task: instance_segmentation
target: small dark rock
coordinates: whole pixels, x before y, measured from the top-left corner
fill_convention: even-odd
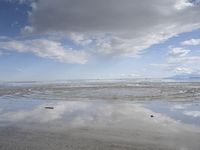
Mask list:
[[[155,116],[153,115],[149,116],[152,118]]]
[[[54,107],[43,107],[46,109],[54,109]]]

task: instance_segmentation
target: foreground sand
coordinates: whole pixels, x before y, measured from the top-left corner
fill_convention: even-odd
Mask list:
[[[158,150],[156,149],[163,150],[199,150],[200,145],[199,142],[199,138],[200,136],[194,133],[189,132],[172,134],[171,133],[167,134],[152,132],[147,132],[145,133],[139,129],[131,135],[128,134],[124,135],[123,131],[118,131],[117,134],[113,132],[101,130],[93,131],[81,131],[85,129],[81,129],[74,131],[73,130],[66,132],[58,132],[31,130],[25,130],[17,128],[8,127],[6,128],[0,128],[0,149],[5,150],[34,150],[38,149],[51,150],[95,150],[93,149],[102,150],[134,150],[132,149],[139,150]]]
[[[97,149],[101,150],[120,149],[118,150],[125,149],[145,149],[143,150],[152,149],[152,150],[159,149],[171,149],[167,146],[161,145],[149,142],[136,141],[130,142],[121,141],[119,140],[109,139],[106,137],[103,139],[96,138],[92,137],[82,137],[75,135],[64,133],[66,134],[60,133],[43,132],[33,131],[25,131],[17,129],[9,128],[3,128],[0,132],[0,149],[7,150],[34,150],[38,149],[49,150],[82,150],[92,150]]]

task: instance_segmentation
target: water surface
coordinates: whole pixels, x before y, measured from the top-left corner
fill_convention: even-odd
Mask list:
[[[157,82],[153,83],[149,82],[121,82],[111,81],[109,82],[84,82],[80,84],[76,83],[46,83],[42,84],[36,83],[12,83],[1,85],[0,90],[0,147],[4,149],[27,149],[27,145],[31,149],[67,149],[103,149],[147,149],[200,150],[200,145],[199,141],[200,137],[200,102],[198,99],[199,83],[162,83]]]

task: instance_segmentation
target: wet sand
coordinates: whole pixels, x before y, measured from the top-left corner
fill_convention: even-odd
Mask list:
[[[118,83],[112,88],[107,83],[102,85],[84,83],[80,87],[59,84],[49,86],[45,85],[7,86],[4,90],[7,88],[7,93],[1,90],[0,105],[0,149],[5,150],[34,150],[38,149],[51,150],[102,150],[189,150],[200,150],[200,101],[198,101],[198,93],[199,85],[196,83],[183,83],[182,87],[180,83],[168,83],[163,85],[163,83],[155,83],[153,88],[151,83],[141,83],[141,87],[136,87],[137,83],[131,84],[124,83],[124,87],[119,90]],[[136,100],[137,94],[131,101],[129,96],[134,93],[133,86],[136,90],[143,89],[144,95],[151,92],[149,91],[157,89],[163,90],[168,89],[169,91],[167,98],[173,95],[170,91],[170,87],[176,87],[176,92],[189,93],[189,95],[185,94],[187,96],[182,95],[181,99],[173,98],[168,101],[164,99],[158,100],[154,99]],[[122,93],[120,101],[120,96],[116,98],[111,99],[117,89]],[[72,95],[77,87],[77,92],[83,91],[73,97],[75,98],[70,100],[67,94]],[[106,94],[102,95],[106,88],[110,91],[112,91],[110,95]],[[144,87],[148,86],[150,90],[145,92]],[[108,99],[98,100],[103,97]],[[91,86],[97,86],[92,90]],[[58,98],[52,101],[52,97]],[[190,95],[192,90],[194,96]],[[47,94],[42,97],[43,92]],[[29,93],[25,93],[26,89]],[[91,98],[95,96],[96,99]],[[66,96],[66,99],[62,99]]]
[[[187,133],[183,134],[177,134],[176,137],[172,135],[168,137],[162,135],[151,133],[148,135],[143,135],[143,132],[139,132],[134,135],[134,140],[133,138],[129,139],[124,139],[122,135],[117,135],[108,132],[104,134],[101,130],[90,134],[87,131],[87,134],[82,133],[81,128],[79,132],[79,130],[62,133],[48,132],[43,132],[36,130],[24,130],[16,128],[0,128],[0,148],[4,150],[34,150],[38,149],[53,150],[58,150],[56,149],[63,150],[92,150],[96,149],[101,150],[111,150],[109,149],[117,150],[133,150],[131,149],[140,150],[176,150],[198,150],[200,145],[198,144],[199,140],[199,135],[194,140],[195,136],[187,135]],[[121,136],[121,138],[117,138],[116,136]]]
[[[22,98],[32,99],[55,100],[71,101],[72,100],[105,100],[140,101],[153,101],[157,100],[162,101],[191,101],[200,99],[200,82],[156,82],[136,81],[128,80],[100,81],[102,80],[96,81],[88,81],[82,80],[84,81],[59,82],[51,83],[47,82],[41,83],[42,82],[30,83],[8,83],[0,84],[0,97],[17,99],[17,97]]]
[[[19,129],[1,129],[7,134],[3,135],[1,130],[0,143],[0,148],[5,150],[9,150],[13,149],[18,150],[28,150],[26,149],[33,150],[37,149],[54,150],[66,150],[64,149],[71,150],[82,150],[80,149],[87,150],[100,149],[104,150],[115,149],[165,149],[171,149],[167,146],[161,145],[153,143],[147,142],[140,143],[135,141],[136,142],[123,142],[119,140],[113,140],[105,138],[105,139],[94,138],[75,136],[76,135],[61,134],[63,133],[58,134],[46,132],[42,132],[34,131],[33,132],[19,131]],[[11,135],[8,135],[10,131],[11,133],[12,131]]]

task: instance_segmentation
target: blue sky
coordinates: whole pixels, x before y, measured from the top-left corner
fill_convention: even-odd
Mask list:
[[[75,1],[71,0],[67,1],[61,0],[4,0],[0,2],[0,81],[27,80],[50,80],[81,79],[134,78],[153,77],[157,78],[166,77],[178,74],[200,74],[200,60],[200,0],[191,1],[183,0],[153,0],[150,2],[147,0],[139,1],[141,0],[115,0],[102,0],[101,2],[97,0],[79,0]]]

